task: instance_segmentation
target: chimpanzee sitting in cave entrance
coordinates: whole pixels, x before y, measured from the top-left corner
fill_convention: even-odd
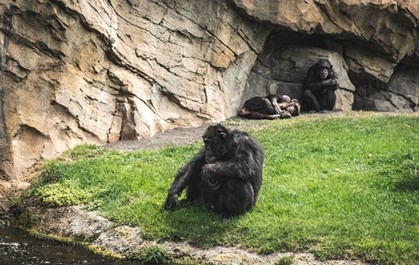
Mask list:
[[[301,107],[297,99],[292,99],[286,95],[279,95],[271,94],[265,97],[254,97],[247,100],[244,103],[238,114],[241,117],[252,119],[266,119],[289,118],[299,115]]]
[[[303,105],[304,109],[309,112],[314,111],[318,112],[322,112],[330,110],[333,110],[336,102],[336,96],[335,92],[339,87],[333,68],[329,60],[325,59],[320,59],[316,64],[309,69],[304,82]]]

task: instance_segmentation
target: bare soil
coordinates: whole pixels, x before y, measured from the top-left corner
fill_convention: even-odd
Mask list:
[[[111,149],[122,150],[140,150],[159,149],[165,146],[169,145],[173,145],[178,146],[190,144],[200,140],[201,137],[208,125],[202,125],[202,126],[191,128],[178,128],[170,130],[157,134],[150,138],[146,138],[139,140],[130,140],[120,141],[113,143],[111,143],[104,146]]]

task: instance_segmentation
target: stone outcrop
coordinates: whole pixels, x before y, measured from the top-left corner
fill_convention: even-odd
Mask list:
[[[85,1],[41,0],[35,2],[26,0],[0,1],[1,26],[0,31],[0,183],[17,181],[35,164],[82,143],[104,144],[124,140],[134,140],[148,137],[171,128],[196,126],[221,120],[234,115],[244,100],[251,96],[269,93],[285,93],[300,96],[305,72],[318,58],[328,58],[334,65],[342,87],[339,91],[337,107],[344,110],[355,109],[390,111],[417,111],[419,94],[419,43],[418,39],[419,5],[416,0],[298,0],[294,1],[202,0],[193,1],[157,0],[132,1],[100,0]]]
[[[282,264],[284,258],[292,260],[292,264],[305,265],[365,265],[366,263],[359,260],[330,260],[323,262],[315,258],[313,254],[308,253],[278,252],[267,255],[259,254],[234,247],[217,247],[209,249],[202,249],[185,242],[160,242],[150,241],[143,238],[139,227],[119,226],[100,216],[95,212],[87,212],[79,207],[75,206],[68,207],[57,207],[33,212],[39,219],[40,224],[32,229],[43,234],[58,236],[62,238],[77,239],[77,241],[93,247],[95,249],[123,258],[135,257],[140,255],[146,249],[152,247],[156,247],[165,251],[170,259],[175,260],[182,261],[186,264],[200,264],[223,265],[239,264],[246,265],[265,265]]]

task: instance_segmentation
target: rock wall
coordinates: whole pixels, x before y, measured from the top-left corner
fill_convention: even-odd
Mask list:
[[[415,0],[335,0],[257,1],[235,0],[142,0],[68,0],[13,0],[0,0],[1,27],[0,33],[0,193],[2,183],[17,181],[37,162],[53,157],[67,149],[83,143],[101,144],[120,140],[145,138],[174,127],[196,126],[234,116],[243,101],[251,96],[273,92],[301,96],[301,81],[308,67],[319,58],[329,58],[335,66],[342,88],[338,92],[340,108],[397,111],[417,111],[419,92],[419,44],[418,39],[419,3]]]
[[[19,0],[12,3],[1,0],[0,13],[7,14],[2,22],[1,33],[2,61],[2,90],[1,140],[2,147],[0,168],[3,176],[21,176],[26,170],[39,161],[53,157],[67,149],[83,143],[96,143],[101,144],[126,139],[140,139],[171,128],[182,126],[193,126],[222,120],[235,114],[241,100],[248,73],[262,48],[268,31],[240,16],[224,1],[125,1],[106,1],[102,0],[86,1],[36,1]]]

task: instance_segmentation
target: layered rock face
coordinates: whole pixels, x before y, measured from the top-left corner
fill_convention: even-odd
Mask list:
[[[249,97],[269,93],[287,93],[299,98],[302,90],[301,84],[308,68],[320,58],[328,58],[334,66],[340,82],[337,107],[345,110],[358,109],[396,111],[417,111],[419,95],[419,44],[418,39],[419,5],[416,0],[405,1],[401,0],[336,0],[332,1],[314,0],[280,1],[210,0],[187,1],[183,0],[117,0],[69,0],[10,1],[0,0],[1,27],[0,36],[0,172],[3,182],[15,181],[37,162],[53,157],[67,149],[83,143],[105,143],[128,139],[141,139],[171,128],[216,122],[235,115],[242,102]]]
[[[338,97],[337,108],[344,110],[405,111],[418,111],[419,88],[418,84],[419,72],[418,60],[419,56],[418,26],[419,20],[419,2],[412,0],[372,0],[368,1],[340,0],[329,1],[319,0],[271,1],[267,0],[255,1],[232,0],[241,12],[258,21],[268,23],[274,28],[266,42],[264,51],[260,54],[250,75],[245,94],[250,96],[255,88],[261,93],[290,93],[297,97],[301,96],[304,77],[309,67],[319,59],[328,59],[335,67],[341,88],[337,93]]]
[[[1,88],[2,94],[2,148],[0,169],[3,175],[22,175],[27,169],[40,160],[52,157],[67,149],[83,143],[94,143],[101,144],[126,139],[136,139],[148,137],[158,132],[180,126],[195,126],[205,123],[219,121],[235,114],[240,103],[247,78],[268,33],[263,27],[242,19],[226,2],[206,1],[101,1],[20,1],[2,1],[0,8],[4,18],[2,22],[1,41],[3,63]]]

